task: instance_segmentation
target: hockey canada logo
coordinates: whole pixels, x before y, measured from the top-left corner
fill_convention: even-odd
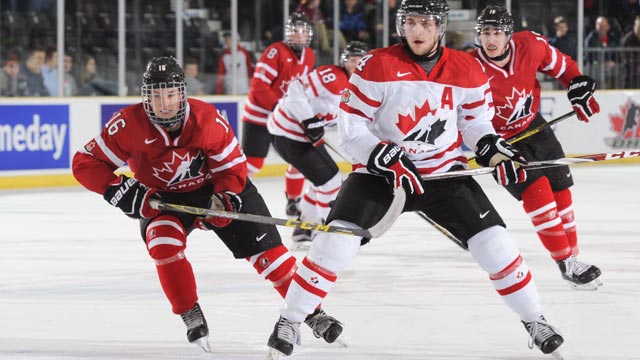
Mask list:
[[[159,179],[167,183],[167,188],[173,190],[194,186],[202,182],[206,179],[204,168],[205,159],[203,154],[199,151],[194,154],[187,152],[181,155],[177,151],[173,151],[170,160],[163,162],[163,167],[160,168],[152,167],[154,176]]]
[[[496,115],[505,121],[505,126],[501,130],[508,130],[519,127],[515,123],[522,119],[527,118],[532,115],[532,109],[533,97],[531,93],[527,94],[526,95],[525,90],[518,91],[516,88],[512,88],[512,95],[505,98],[506,104],[502,106],[498,106],[496,109]]]
[[[431,108],[428,100],[421,106],[414,105],[414,109],[406,114],[399,114],[396,125],[401,132],[406,135],[405,140],[410,141],[420,141],[429,144],[434,145],[436,140],[445,130],[446,121],[439,118],[433,123],[432,120],[426,121],[421,124],[422,119],[429,116],[432,118],[436,117],[436,108]],[[424,125],[429,123],[432,123],[426,126]]]
[[[605,143],[613,149],[622,149],[637,148],[640,144],[640,105],[629,99],[624,105],[622,105],[619,114],[610,114],[611,129],[616,133],[616,136],[612,138],[606,138]]]

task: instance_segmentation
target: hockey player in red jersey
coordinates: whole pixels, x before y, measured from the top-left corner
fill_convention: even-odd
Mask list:
[[[276,107],[270,117],[267,126],[269,131],[273,136],[273,145],[283,159],[300,171],[312,184],[305,193],[300,204],[302,221],[321,223],[326,219],[330,209],[330,203],[335,199],[342,182],[342,177],[336,164],[327,151],[323,143],[325,126],[335,126],[337,118],[341,94],[347,85],[349,77],[353,72],[359,61],[368,51],[366,44],[354,41],[348,44],[341,54],[340,65],[323,65],[307,75],[291,83],[285,95]],[[294,249],[307,249],[314,235],[312,230],[294,229],[292,239]]]
[[[496,134],[491,124],[494,110],[488,79],[478,62],[466,53],[441,47],[440,43],[446,29],[448,9],[447,0],[403,0],[397,12],[396,26],[403,43],[372,51],[362,58],[343,95],[338,125],[343,149],[355,159],[354,170],[344,182],[327,219],[329,225],[368,229],[375,225],[387,211],[394,197],[393,190],[402,187],[407,195],[403,211],[422,211],[464,242],[468,247],[473,258],[487,274],[491,283],[500,297],[521,319],[533,343],[544,353],[552,353],[562,344],[563,338],[545,320],[538,293],[530,271],[515,243],[506,232],[504,222],[473,177],[461,177],[429,182],[422,182],[420,174],[439,173],[466,167],[467,161],[462,148],[462,141],[476,151],[482,162],[497,168],[493,175],[500,184],[526,180],[526,172],[515,163],[527,163],[519,152]],[[345,269],[356,255],[362,243],[370,240],[348,235],[323,233],[317,235],[297,271],[287,293],[279,318],[268,341],[272,357],[291,354],[294,346],[300,339],[300,324],[327,295],[336,282],[339,272]]]
[[[275,226],[214,217],[204,218],[153,209],[148,199],[155,198],[168,202],[229,211],[264,215],[269,216],[269,211],[263,199],[246,175],[246,160],[230,125],[214,106],[195,99],[187,99],[183,70],[173,57],[157,57],[149,62],[143,77],[142,102],[125,108],[114,115],[100,134],[91,140],[74,155],[72,168],[75,178],[88,189],[102,195],[108,203],[121,209],[127,216],[140,220],[140,231],[149,254],[155,263],[160,283],[174,313],[181,316],[187,328],[187,340],[198,344],[208,351],[208,327],[198,300],[193,270],[185,255],[187,236],[195,228],[214,231],[237,259],[244,258],[284,297],[296,267],[296,260],[283,244]],[[341,329],[338,322],[319,308],[305,321],[318,333],[326,338],[327,324],[334,326],[332,334]],[[136,176],[116,175],[114,171],[126,163]]]
[[[254,76],[251,82],[249,95],[244,108],[241,119],[243,123],[242,146],[246,154],[249,177],[253,176],[263,167],[271,142],[271,136],[266,127],[268,118],[277,104],[279,99],[285,94],[289,85],[293,82],[311,72],[315,65],[315,52],[309,47],[313,34],[313,30],[310,22],[306,15],[297,12],[291,14],[288,19],[285,30],[285,40],[273,44],[266,48],[262,56],[257,63]],[[305,181],[304,176],[292,166],[288,166],[285,177],[285,191],[288,203],[286,210],[287,216],[294,217],[300,215],[299,204]]]
[[[505,7],[492,5],[485,8],[478,18],[476,29],[481,47],[472,53],[481,61],[489,78],[496,110],[493,123],[496,132],[507,139],[545,123],[545,119],[539,114],[540,85],[535,74],[540,72],[557,79],[568,91],[568,97],[579,119],[588,123],[589,117],[599,112],[599,106],[593,95],[596,85],[593,79],[581,74],[575,61],[548,44],[547,39],[541,35],[528,31],[513,33],[513,19]],[[568,165],[529,171],[527,181],[519,184],[510,184],[505,187],[513,197],[522,202],[522,206],[529,217],[541,241],[559,267],[563,278],[574,288],[596,290],[600,284],[600,268],[577,260],[578,250],[576,225],[570,188],[574,184]],[[551,127],[518,142],[513,145],[530,161],[548,160],[565,157],[563,150]]]

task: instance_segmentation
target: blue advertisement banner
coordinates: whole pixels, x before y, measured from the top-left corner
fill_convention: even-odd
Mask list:
[[[220,112],[227,120],[230,124],[237,137],[238,131],[238,117],[237,102],[211,102]],[[127,106],[132,105],[132,104],[107,104],[101,106],[101,124],[103,128],[114,114],[123,108]]]
[[[66,169],[70,168],[69,149],[69,105],[1,105],[0,110],[0,171],[5,170],[58,169]]]

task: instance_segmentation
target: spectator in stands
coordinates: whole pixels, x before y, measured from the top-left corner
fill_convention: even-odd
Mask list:
[[[96,59],[91,55],[86,55],[83,60],[79,69],[77,78],[78,82],[78,96],[93,96],[118,95],[117,86],[114,82],[106,80],[98,76]]]
[[[637,16],[634,22],[632,31],[628,32],[622,39],[622,46],[625,48],[634,48],[624,52],[623,53],[626,71],[625,88],[640,88],[640,16]]]
[[[41,73],[43,78],[44,84],[48,91],[51,96],[57,96],[58,73],[57,68],[58,60],[56,47],[48,46],[45,51],[45,57],[44,62],[41,67]]]
[[[232,94],[234,77],[233,79],[231,75],[232,69],[232,35],[230,31],[225,31],[223,36],[225,47],[218,65],[218,76],[216,86],[217,94]],[[239,44],[240,37],[238,34],[238,40],[236,64],[236,94],[248,94],[250,81],[253,75],[255,62],[252,55]]]
[[[363,7],[358,0],[343,0],[343,4],[340,15],[340,23],[339,28],[346,42],[357,41],[368,42],[370,36],[367,25],[366,20],[365,12]]]
[[[64,96],[73,96],[77,95],[77,84],[75,79],[73,75],[73,64],[74,60],[72,54],[65,54],[63,61],[63,66],[65,74],[64,83]]]
[[[37,46],[30,49],[26,60],[23,66],[22,65],[18,74],[19,81],[23,81],[26,83],[25,96],[48,96],[50,95],[44,83],[42,72],[42,65],[44,64],[45,56],[45,50]]]
[[[199,64],[195,59],[191,58],[186,58],[184,64],[184,71],[185,77],[186,89],[188,96],[201,95],[205,94],[204,88],[204,84],[198,79],[199,71]]]
[[[27,86],[26,81],[18,77],[20,68],[20,64],[18,61],[17,56],[12,56],[4,63],[0,72],[0,96],[14,97],[15,96],[25,96]]]
[[[320,7],[321,4],[321,0],[301,0],[299,5],[295,11],[300,12],[306,15],[312,23],[314,32],[312,47],[317,52],[318,60],[318,64],[327,64],[331,62],[333,32],[331,29],[330,24],[327,23],[327,19]],[[346,45],[343,35],[339,34],[339,48],[343,49]]]
[[[596,20],[594,29],[589,33],[585,39],[585,49],[587,52],[587,63],[589,66],[588,74],[597,80],[599,85],[603,88],[615,88],[618,74],[621,74],[616,57],[617,53],[612,51],[608,51],[609,48],[615,48],[621,45],[619,36],[611,29],[608,18],[604,16],[599,16]],[[603,51],[595,51],[600,48]]]
[[[370,46],[372,48],[378,48],[383,47],[383,39],[385,32],[383,21],[383,5],[381,1],[374,9],[370,10],[369,16],[370,32],[372,35],[372,40]],[[396,26],[395,21],[398,8],[398,0],[388,0],[388,11],[389,25],[386,31],[389,37],[389,46],[399,42],[400,39],[396,31]]]
[[[576,41],[568,35],[569,27],[567,19],[563,16],[559,16],[554,19],[554,24],[555,34],[548,39],[549,44],[553,46],[559,50],[563,53],[571,57],[575,61],[577,58],[577,50]]]

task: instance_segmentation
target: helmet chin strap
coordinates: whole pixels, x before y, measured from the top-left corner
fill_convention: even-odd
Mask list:
[[[442,48],[440,44],[442,36],[436,41],[431,49],[427,54],[423,55],[418,55],[413,52],[410,47],[404,36],[401,39],[403,46],[412,59],[418,62],[426,62],[431,61],[438,58],[442,52]]]

